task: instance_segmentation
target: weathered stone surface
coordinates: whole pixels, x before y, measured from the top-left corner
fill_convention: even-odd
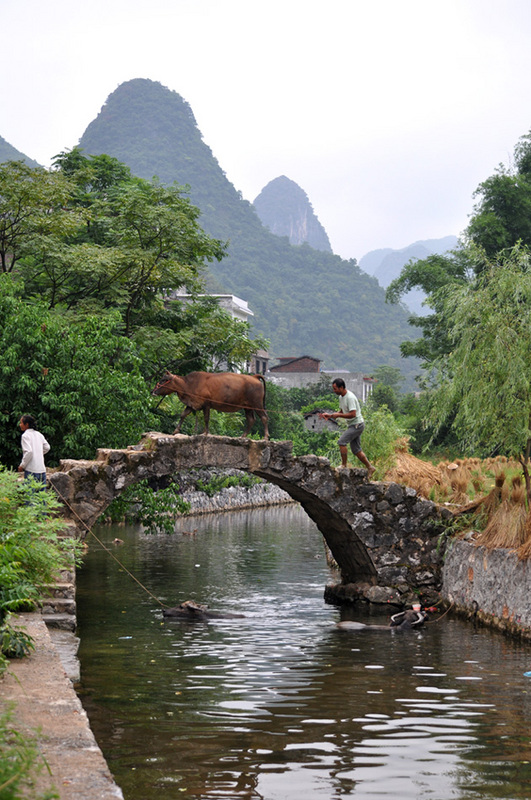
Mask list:
[[[405,493],[403,488],[396,483],[389,484],[386,492],[385,493],[385,499],[389,502],[394,505],[398,505],[404,499]]]
[[[292,442],[259,441],[233,437],[168,435],[150,431],[140,443],[122,450],[99,449],[96,461],[62,461],[59,470],[49,476],[50,483],[65,500],[65,516],[76,523],[82,537],[114,498],[126,487],[145,477],[158,479],[186,470],[209,466],[250,472],[279,487],[302,506],[321,531],[334,558],[341,570],[343,583],[364,583],[388,586],[398,581],[412,587],[438,583],[440,564],[434,553],[437,543],[437,526],[442,523],[437,507],[396,483],[369,483],[364,469],[333,468],[327,459],[311,455],[298,458],[292,456]]]
[[[444,563],[442,594],[451,603],[457,611],[476,618],[502,630],[531,640],[531,561],[519,561],[514,552],[506,549],[487,550],[483,547],[476,546],[473,541],[457,540],[448,547]]]
[[[386,586],[374,586],[368,588],[364,594],[365,599],[374,604],[388,604],[396,599],[396,591]]]

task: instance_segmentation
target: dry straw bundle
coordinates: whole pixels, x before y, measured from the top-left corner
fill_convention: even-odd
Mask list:
[[[483,460],[476,458],[458,459],[454,462],[441,461],[437,466],[417,458],[408,452],[408,438],[403,438],[398,442],[395,454],[395,464],[385,475],[384,480],[400,483],[413,488],[421,495],[448,506],[455,506],[454,516],[472,515],[472,524],[480,533],[476,535],[475,543],[490,549],[505,548],[516,551],[521,560],[531,559],[531,510],[527,509],[526,491],[521,478],[521,465],[516,461],[502,456]]]
[[[518,558],[521,560],[529,560],[531,557],[531,511],[528,511],[525,522],[524,541],[517,551]]]
[[[501,470],[496,473],[495,480],[495,484],[492,488],[486,495],[477,497],[470,502],[462,506],[454,513],[461,515],[472,512],[477,512],[478,520],[482,520],[485,525],[498,508],[502,499],[502,490],[506,480],[506,473]]]
[[[512,479],[512,486],[510,487],[504,482],[501,488],[501,500],[497,508],[490,514],[486,527],[476,538],[476,543],[491,549],[499,548],[518,549],[524,544],[526,537],[526,528],[527,512],[525,502],[525,491],[519,476]]]
[[[406,485],[414,489],[424,496],[428,496],[434,486],[442,486],[442,478],[440,470],[432,464],[417,458],[408,452],[408,438],[404,437],[397,442],[395,453],[394,466],[384,475],[384,480]]]

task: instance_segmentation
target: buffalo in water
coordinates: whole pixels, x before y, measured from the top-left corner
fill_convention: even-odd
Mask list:
[[[408,630],[420,628],[424,623],[428,613],[420,609],[420,605],[414,605],[413,608],[396,614],[392,616],[389,626],[381,625],[369,625],[354,621],[345,621],[338,623],[336,627],[342,630],[351,630],[355,631],[370,630]]]
[[[183,421],[190,413],[203,410],[205,425],[205,434],[209,433],[210,409],[229,413],[244,410],[246,418],[246,427],[243,435],[248,436],[255,421],[255,412],[260,418],[264,427],[264,438],[269,439],[268,418],[265,407],[266,384],[262,375],[248,375],[226,372],[222,373],[192,372],[185,376],[179,376],[166,372],[153,391],[152,395],[163,396],[176,392],[185,406],[174,434],[179,433]]]
[[[193,601],[188,600],[175,607],[163,609],[163,617],[175,619],[182,621],[207,621],[211,619],[237,619],[244,618],[244,615],[228,613],[223,613],[210,611],[207,605],[198,604]]]

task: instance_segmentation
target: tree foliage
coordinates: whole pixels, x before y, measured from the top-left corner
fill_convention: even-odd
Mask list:
[[[426,390],[434,390],[430,402],[420,404],[431,411],[425,417],[426,428],[431,428],[428,440],[431,444],[444,442],[478,453],[495,452],[526,453],[529,439],[528,396],[527,376],[529,372],[526,349],[529,345],[525,305],[528,289],[528,250],[531,240],[531,134],[526,134],[516,145],[512,167],[500,166],[496,173],[481,184],[476,193],[478,200],[463,242],[450,256],[433,256],[425,260],[409,263],[387,290],[388,301],[398,302],[405,292],[414,286],[423,288],[427,295],[426,303],[434,312],[424,318],[412,317],[410,323],[422,331],[421,339],[402,343],[402,354],[420,356],[427,376],[422,384]],[[425,440],[417,424],[417,441]]]
[[[21,162],[0,164],[0,459],[14,467],[19,461],[19,433],[16,424],[22,413],[34,413],[52,445],[49,464],[62,457],[93,458],[97,446],[120,447],[135,441],[144,430],[160,426],[149,390],[164,369],[180,372],[204,369],[243,367],[255,349],[268,343],[248,340],[248,325],[232,318],[214,300],[199,296],[204,289],[203,274],[206,262],[224,255],[221,243],[207,236],[198,225],[199,212],[177,186],[163,187],[157,182],[133,178],[125,165],[106,155],[87,157],[78,148],[57,157],[54,172],[31,168]],[[190,303],[169,300],[169,292],[182,287],[193,296]]]
[[[33,264],[37,264],[40,256],[51,242],[57,242],[75,231],[82,222],[81,214],[67,208],[72,187],[64,175],[51,173],[43,168],[32,168],[21,161],[0,163],[0,271],[5,274],[22,267],[23,259],[28,259]]]
[[[476,191],[475,195],[478,199],[473,216],[467,230],[468,238],[485,251],[488,257],[493,257],[502,250],[513,247],[519,242],[531,246],[531,135],[527,134],[520,139],[515,148],[512,168],[500,165],[496,173],[481,184]]]
[[[141,375],[140,360],[135,345],[120,333],[120,314],[69,316],[48,309],[42,301],[27,301],[8,276],[0,276],[0,419],[0,448],[3,463],[15,466],[20,462],[20,437],[15,423],[25,413],[34,413],[51,446],[49,463],[56,463],[60,457],[93,458],[98,446],[122,447],[138,440],[141,433],[155,424],[149,389]]]
[[[450,353],[434,362],[437,383],[431,399],[430,416],[436,430],[449,424],[459,438],[464,450],[483,455],[497,453],[528,458],[531,445],[531,258],[527,249],[517,247],[495,261],[478,276],[472,287],[454,287],[445,293],[444,306],[452,349]]]
[[[405,340],[400,347],[403,357],[413,356],[420,359],[421,366],[429,372],[433,361],[448,352],[450,347],[444,310],[444,297],[447,287],[469,285],[477,271],[481,271],[485,260],[483,254],[477,249],[462,247],[446,255],[431,255],[427,259],[409,262],[403,269],[399,277],[392,281],[386,292],[387,302],[398,303],[404,295],[414,287],[422,288],[426,295],[425,305],[432,309],[432,313],[425,316],[411,315],[409,319],[410,325],[421,330],[422,336],[415,340]]]

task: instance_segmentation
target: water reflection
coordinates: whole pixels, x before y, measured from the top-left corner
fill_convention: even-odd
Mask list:
[[[358,798],[529,798],[529,726],[531,682],[522,675],[531,666],[530,648],[448,617],[419,631],[342,631],[334,628],[340,613],[321,599],[328,574],[320,535],[301,510],[289,507],[266,511],[233,513],[194,519],[195,535],[148,537],[133,529],[103,529],[98,532],[109,542],[117,535],[126,541],[116,554],[134,574],[168,605],[192,598],[213,608],[246,614],[245,619],[186,624],[163,620],[159,607],[100,549],[93,547],[78,577],[79,622],[81,635],[82,697],[96,735],[127,800],[154,798],[251,798],[303,800],[351,796]],[[386,624],[390,614],[365,613],[359,620]]]

